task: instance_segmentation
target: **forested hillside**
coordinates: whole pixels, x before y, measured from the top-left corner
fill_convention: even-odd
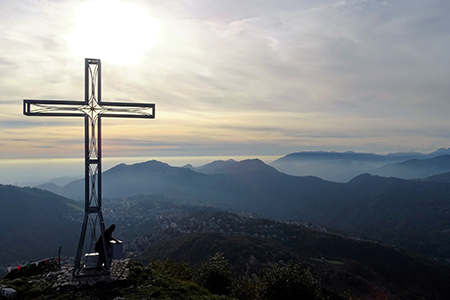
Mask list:
[[[417,299],[421,296],[427,297],[435,293],[442,295],[450,293],[445,282],[450,279],[450,269],[448,265],[435,262],[394,247],[372,241],[346,237],[328,232],[326,228],[310,223],[292,223],[249,217],[242,213],[234,214],[212,208],[174,205],[161,202],[152,208],[147,204],[147,209],[156,213],[160,209],[171,214],[164,213],[167,217],[161,219],[148,233],[138,237],[127,244],[127,249],[135,259],[148,263],[156,260],[163,261],[167,259],[177,262],[186,262],[196,268],[207,262],[209,257],[222,252],[230,265],[234,276],[242,276],[250,278],[275,264],[285,265],[290,261],[311,267],[311,271],[319,278],[323,285],[339,294],[343,295],[349,289],[355,295],[375,295],[377,290],[381,295],[403,295],[404,299]],[[144,198],[136,198],[128,200],[144,203]]]
[[[57,254],[60,246],[62,247],[66,254],[70,251],[71,255],[76,247],[81,227],[83,209],[79,202],[64,198],[49,192],[34,188],[21,188],[9,185],[0,185],[0,246],[1,252],[0,259],[0,263],[5,263],[13,261],[31,261],[34,259],[39,259]]]
[[[296,265],[301,265],[302,271],[309,267],[312,275],[327,292],[345,297],[350,290],[352,295],[367,296],[397,296],[403,299],[418,299],[417,296],[444,295],[450,293],[447,289],[450,272],[448,265],[423,258],[404,250],[377,242],[333,233],[321,225],[308,222],[288,222],[256,217],[250,212],[234,209],[235,213],[226,212],[231,207],[204,205],[194,205],[185,199],[146,195],[142,195],[120,199],[104,199],[104,214],[106,226],[114,222],[117,226],[115,237],[125,241],[125,254],[145,264],[150,262],[170,260],[177,263],[188,262],[193,271],[204,264],[217,253],[222,253],[230,268],[231,275],[243,284],[256,289],[261,288],[267,284],[265,272],[298,272]],[[32,247],[34,234],[68,232],[72,227],[76,230],[70,239],[73,243],[77,241],[79,226],[72,226],[80,223],[82,215],[80,210],[69,208],[75,202],[35,189],[2,186],[7,195],[25,198],[20,202],[11,202],[33,207],[33,213],[36,219],[30,218],[29,226],[34,230],[23,232],[17,252],[32,248],[37,256],[41,249]],[[43,211],[47,199],[53,199],[54,216],[48,207]],[[61,213],[65,222],[60,222],[57,229],[55,223]],[[79,214],[79,220],[68,221],[68,216],[74,217]],[[187,267],[173,265],[174,269]],[[22,220],[16,220],[14,224],[21,224]],[[276,266],[280,267],[279,271],[271,269]],[[16,213],[12,208],[9,213]],[[47,219],[41,213],[46,213]]]

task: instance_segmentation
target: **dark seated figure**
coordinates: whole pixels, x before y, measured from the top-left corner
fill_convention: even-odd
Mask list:
[[[120,241],[116,239],[112,236],[112,234],[116,227],[113,223],[109,228],[104,231],[105,240],[106,248],[106,254],[108,255],[109,263],[111,263],[111,241],[116,241],[114,242],[120,243]],[[106,262],[105,252],[103,248],[102,237],[101,235],[98,240],[95,244],[95,251],[99,253],[99,265],[102,266],[107,263]]]

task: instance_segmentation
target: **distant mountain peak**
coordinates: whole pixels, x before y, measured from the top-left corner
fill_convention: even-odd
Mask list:
[[[191,164],[187,164],[185,165],[181,168],[187,168],[188,169],[195,170],[194,166]]]
[[[355,177],[348,182],[350,184],[362,184],[363,182],[367,182],[372,180],[374,178],[380,178],[380,176],[374,175],[372,175],[368,173],[364,173]]]
[[[133,167],[137,167],[146,166],[144,167],[153,166],[171,166],[166,163],[155,160],[150,160],[148,161],[131,164],[129,164],[121,163],[111,168],[110,170],[117,168],[122,168]]]
[[[439,148],[439,149],[427,155],[432,156],[449,155],[450,153],[450,148]]]
[[[206,174],[230,174],[260,170],[272,171],[279,172],[274,168],[265,164],[262,160],[256,158],[254,159],[248,159],[240,161],[239,162],[232,159],[226,161],[222,160],[215,161],[197,168],[195,169],[199,172]]]
[[[151,160],[143,162],[133,164],[130,166],[145,165],[161,165],[170,166],[169,164],[156,160],[152,159],[154,160]]]

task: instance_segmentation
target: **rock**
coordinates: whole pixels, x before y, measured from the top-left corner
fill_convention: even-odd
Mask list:
[[[15,299],[17,296],[17,291],[11,288],[5,287],[0,287],[0,296],[1,296],[7,299]]]

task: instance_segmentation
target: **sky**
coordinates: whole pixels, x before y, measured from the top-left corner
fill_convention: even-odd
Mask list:
[[[116,158],[154,159],[181,164],[197,161],[194,157],[254,157],[277,158],[293,152],[320,150],[384,153],[406,151],[430,152],[450,146],[449,118],[450,72],[450,1],[420,0],[373,1],[366,0],[321,1],[229,0],[190,1],[108,0],[0,0],[0,183],[18,181],[14,172],[36,171],[49,161],[62,173],[62,162],[72,159],[82,162],[84,147],[83,120],[78,118],[23,116],[22,99],[84,100],[84,58],[97,58],[102,60],[102,97],[104,101],[147,102],[156,104],[156,119],[108,119],[102,121],[103,157]]]

